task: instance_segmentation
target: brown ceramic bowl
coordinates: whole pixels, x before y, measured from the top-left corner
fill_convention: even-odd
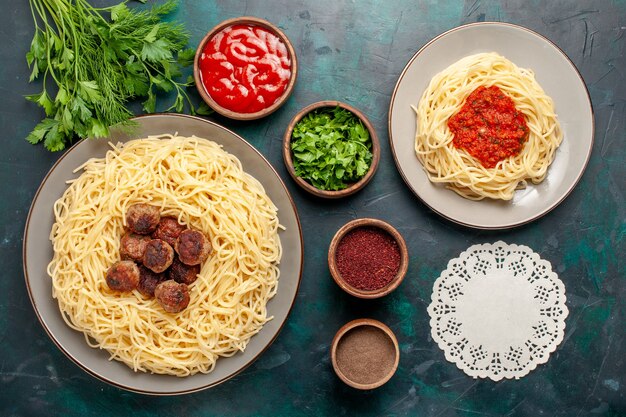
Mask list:
[[[340,379],[349,386],[362,390],[370,390],[382,386],[393,376],[398,367],[400,354],[398,342],[392,330],[381,322],[371,319],[357,319],[346,324],[336,333],[331,346],[331,361],[335,372]]]
[[[195,83],[199,93],[208,106],[220,114],[229,118],[239,120],[255,120],[266,116],[272,113],[282,106],[291,94],[293,90],[296,80],[298,67],[296,53],[291,43],[287,37],[280,29],[264,19],[248,16],[244,16],[223,21],[210,30],[200,42],[196,51],[193,69]],[[286,89],[281,97],[269,107],[254,113],[242,113],[231,110],[221,106],[212,98],[203,85],[199,68],[199,61],[206,43],[216,34],[220,31],[230,26],[240,24],[248,24],[262,27],[278,36],[284,43],[288,51],[291,58],[291,77]]]
[[[349,294],[359,298],[367,299],[380,298],[390,293],[397,288],[405,277],[408,267],[408,252],[406,243],[400,233],[391,225],[381,220],[369,218],[362,218],[350,221],[337,231],[330,244],[328,252],[328,263],[331,274],[337,285]],[[396,276],[385,286],[379,289],[369,291],[360,289],[348,284],[341,275],[338,268],[336,260],[336,253],[339,243],[347,233],[360,227],[372,227],[381,229],[390,235],[396,242],[400,251],[400,265]]]
[[[372,178],[377,169],[380,158],[380,146],[378,137],[375,130],[372,125],[362,112],[347,104],[337,101],[321,101],[312,104],[304,108],[295,115],[289,124],[283,138],[283,159],[289,173],[299,186],[309,193],[322,198],[335,199],[347,196],[355,193],[367,185]],[[317,188],[302,178],[296,175],[292,157],[291,145],[292,133],[295,126],[301,119],[309,113],[317,109],[326,107],[333,108],[338,106],[351,112],[358,117],[369,132],[372,145],[372,161],[369,170],[361,179],[344,189],[336,191],[322,190]]]

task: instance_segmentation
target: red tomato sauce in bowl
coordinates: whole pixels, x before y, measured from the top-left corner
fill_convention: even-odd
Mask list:
[[[220,106],[228,110],[239,113],[255,113],[270,107],[280,99],[287,89],[292,75],[292,58],[286,45],[281,38],[271,31],[259,25],[249,23],[229,25],[215,34],[205,44],[198,61],[198,69],[202,85],[211,98]]]
[[[463,149],[479,161],[486,168],[494,168],[498,162],[512,156],[519,155],[528,137],[529,131],[524,114],[516,109],[514,102],[497,86],[486,87],[481,85],[468,96],[460,110],[448,120],[448,126],[454,135],[453,145],[459,149]]]

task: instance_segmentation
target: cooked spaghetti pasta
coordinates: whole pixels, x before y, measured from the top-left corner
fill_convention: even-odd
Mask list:
[[[251,337],[269,320],[265,304],[277,291],[281,248],[278,233],[279,225],[276,208],[256,179],[243,171],[240,161],[210,140],[165,135],[113,145],[103,159],[91,159],[76,170],[83,173],[72,181],[62,197],[54,205],[55,220],[50,236],[55,254],[47,269],[53,283],[53,294],[68,325],[85,334],[88,345],[109,351],[111,359],[121,360],[134,370],[182,376],[212,371],[218,358],[243,351]],[[190,287],[190,304],[184,311],[174,314],[165,312],[156,300],[144,297],[136,290],[126,293],[111,291],[105,281],[106,270],[119,259],[119,239],[123,232],[126,208],[136,203],[147,203],[159,207],[163,216],[174,216],[181,223],[205,233],[211,240],[214,252],[202,266],[198,279]]]
[[[526,186],[527,179],[536,184],[544,179],[562,138],[552,99],[548,97],[535,79],[532,71],[518,67],[510,61],[496,53],[481,53],[463,58],[433,77],[428,87],[423,94],[415,111],[417,115],[417,128],[415,142],[415,151],[431,182],[442,183],[465,198],[477,200],[486,198],[509,200],[513,198],[515,190]],[[486,168],[467,152],[454,146],[453,142],[454,136],[448,126],[448,120],[460,110],[467,96],[481,86],[497,86],[513,101],[516,109],[524,114],[529,131],[528,138],[520,153],[502,160],[493,168]]]

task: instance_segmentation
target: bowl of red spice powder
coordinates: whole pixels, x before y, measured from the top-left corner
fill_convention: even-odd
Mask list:
[[[328,262],[331,275],[340,288],[353,296],[366,299],[378,298],[387,295],[398,287],[406,274],[408,267],[408,253],[406,244],[400,233],[391,225],[381,220],[369,218],[363,218],[350,221],[337,231],[331,242],[328,253]]]

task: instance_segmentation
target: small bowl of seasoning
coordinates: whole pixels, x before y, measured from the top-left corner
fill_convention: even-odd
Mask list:
[[[293,91],[297,75],[297,60],[294,48],[289,40],[281,30],[269,22],[260,18],[246,16],[223,21],[208,32],[197,48],[194,63],[194,77],[196,86],[203,100],[218,113],[230,118],[240,120],[253,120],[267,116],[279,108],[287,99]]]
[[[283,159],[289,173],[299,186],[309,193],[322,198],[333,199],[344,197],[356,193],[369,183],[377,169],[380,157],[380,146],[378,137],[372,125],[362,112],[347,104],[337,101],[320,101],[305,107],[293,117],[283,137]]]
[[[357,319],[346,324],[336,333],[331,346],[331,361],[335,372],[342,381],[352,387],[363,390],[370,390],[382,386],[392,377],[397,369],[400,356],[398,342],[393,332],[384,324],[374,319]]]
[[[403,280],[408,268],[408,252],[406,244],[403,238],[395,228],[382,220],[367,218],[361,218],[349,222],[337,231],[331,242],[328,253],[328,263],[331,274],[336,283],[346,292],[358,298],[370,299],[385,296],[397,288]]]

